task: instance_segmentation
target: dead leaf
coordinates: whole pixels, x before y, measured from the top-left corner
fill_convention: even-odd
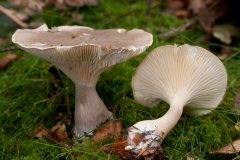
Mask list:
[[[111,137],[112,138],[117,137],[121,134],[122,130],[122,125],[121,121],[117,120],[113,121],[112,121],[103,126],[99,129],[97,131],[94,135],[93,138],[94,141],[100,141],[107,137]]]
[[[237,36],[238,36],[239,32],[239,29],[238,28],[231,25],[215,25],[213,29],[213,36],[218,39],[222,42],[226,44],[230,44],[232,41],[232,37]]]
[[[127,135],[124,136],[124,137],[116,139],[112,146],[112,150],[117,154],[119,160],[132,160],[144,158],[146,160],[154,160],[154,158],[158,158],[162,160],[166,160],[169,158],[163,154],[163,150],[162,147],[158,147],[157,149],[152,149],[147,147],[144,149],[137,155],[134,153],[130,151],[125,150],[125,148],[127,145]],[[138,134],[137,139],[139,139],[140,138]]]
[[[235,154],[236,152],[240,152],[240,139],[236,139],[238,140],[234,140],[233,142],[226,145],[221,148],[216,150],[217,151],[210,152],[210,154]]]
[[[227,30],[224,28],[214,28],[213,31],[213,36],[218,39],[222,42],[226,44],[230,44],[232,41],[231,37],[231,33]]]
[[[29,19],[29,18],[42,11],[44,6],[46,6],[48,3],[43,0],[34,1],[32,0],[12,0],[11,2],[11,6],[13,9],[12,11],[15,16],[19,18],[19,20],[24,21]]]
[[[189,6],[190,12],[191,10],[194,15],[199,15],[200,13],[199,21],[202,26],[207,33],[212,33],[214,24],[215,24],[216,20],[224,16],[228,13],[229,8],[228,1],[226,0],[204,0],[206,1],[198,0],[191,0]]]
[[[144,157],[146,159],[147,157],[151,159],[152,160],[154,160],[154,157],[166,157],[163,153],[163,149],[160,145],[158,148],[149,148],[149,146],[147,146],[147,147],[141,150],[139,154],[138,154],[136,158]]]
[[[21,9],[26,7],[30,8],[34,10],[41,11],[43,6],[47,5],[45,4],[47,3],[43,0],[36,1],[28,0],[11,0],[11,7],[19,9]]]
[[[53,138],[59,142],[64,142],[68,141],[68,136],[66,130],[66,125],[63,123],[62,125],[59,121],[56,125],[51,128],[50,133]]]
[[[17,57],[17,55],[15,54],[9,54],[7,55],[0,60],[0,68],[2,69],[3,68],[8,64],[10,63],[8,62],[12,62],[11,61],[16,59]]]
[[[187,15],[187,11],[183,10],[180,10],[175,12],[175,16],[180,18],[188,16]]]
[[[116,139],[112,146],[112,150],[117,154],[119,160],[131,160],[136,159],[136,156],[131,154],[127,151],[126,152],[125,148],[127,145],[127,136],[124,136],[124,137]]]
[[[167,3],[167,7],[164,10],[165,14],[166,13],[172,14],[178,17],[183,17],[187,16],[187,12],[188,0],[167,0],[166,3]]]
[[[204,0],[206,1],[198,0],[191,0],[189,6],[190,10],[192,11],[194,15],[196,14],[200,14],[202,11],[206,9],[208,5],[213,1],[211,0]]]
[[[63,123],[62,125],[59,121],[55,126],[52,127],[50,131],[44,126],[43,125],[34,130],[33,135],[34,133],[34,137],[41,138],[45,137],[46,138],[50,141],[56,143],[61,146],[66,146],[71,145],[68,142],[69,138],[66,131],[66,125]]]
[[[49,131],[48,130],[45,126],[42,125],[40,126],[36,129],[35,129],[33,133],[34,135],[34,137],[39,138],[44,138],[42,137],[46,136],[46,133],[47,135]]]
[[[171,8],[178,9],[182,9],[186,7],[188,2],[185,0],[167,0],[167,6]]]

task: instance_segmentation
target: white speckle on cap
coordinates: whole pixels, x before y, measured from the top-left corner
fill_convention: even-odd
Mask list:
[[[34,46],[44,46],[48,44],[45,43],[36,42],[30,45]]]
[[[90,36],[90,34],[84,33],[82,34],[85,36]]]
[[[117,29],[117,32],[120,33],[125,33],[127,31],[124,29]]]

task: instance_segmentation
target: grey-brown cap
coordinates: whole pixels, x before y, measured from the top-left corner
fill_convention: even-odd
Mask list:
[[[219,58],[210,52],[200,47],[192,46],[186,44],[178,47],[175,45],[171,45],[159,47],[150,52],[140,65],[138,67],[135,74],[132,79],[132,84],[134,97],[141,105],[152,107],[158,104],[161,100],[165,101],[171,105],[173,103],[173,99],[177,97],[179,104],[183,104],[185,110],[184,112],[190,115],[200,115],[209,113],[211,109],[217,107],[225,94],[227,83],[227,75],[226,70]],[[189,109],[190,108],[203,108],[199,110]]]
[[[49,32],[45,24],[34,30],[26,29],[20,29],[15,32],[12,37],[12,41],[18,45],[21,48],[29,53],[44,59],[56,65],[77,84],[81,84],[82,83],[92,85],[96,83],[101,72],[113,65],[131,58],[138,55],[143,52],[152,44],[153,40],[152,34],[139,29],[135,29],[128,31],[124,29],[93,30],[92,28],[79,26],[60,26],[56,32]]]

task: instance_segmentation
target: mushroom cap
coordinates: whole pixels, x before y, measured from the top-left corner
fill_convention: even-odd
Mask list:
[[[22,48],[33,48],[41,50],[61,48],[65,48],[90,45],[98,45],[102,48],[109,51],[119,48],[124,49],[132,50],[136,50],[143,49],[151,45],[153,40],[152,34],[151,34],[140,29],[135,29],[128,31],[124,29],[116,29],[94,30],[91,28],[83,26],[59,26],[57,32],[49,32],[45,24],[36,29],[19,29],[14,33],[11,40]],[[123,52],[119,52],[120,54]]]
[[[152,44],[153,40],[152,34],[139,29],[135,29],[128,31],[124,29],[93,30],[92,28],[80,26],[59,26],[57,32],[49,32],[45,24],[34,30],[26,29],[19,29],[12,35],[12,41],[18,45],[21,48],[29,53],[44,59],[56,65],[76,83],[80,84],[83,83],[95,84],[101,72],[111,66],[123,61],[130,59],[130,58],[138,55],[143,52]],[[82,76],[88,72],[88,76]]]
[[[186,44],[178,47],[170,45],[159,47],[150,52],[138,67],[135,74],[132,79],[132,84],[134,96],[137,102],[145,106],[152,107],[156,105],[162,100],[171,105],[177,99],[179,104],[183,104],[185,113],[189,115],[203,115],[208,113],[219,104],[225,94],[227,83],[227,75],[226,70],[219,58],[210,52],[200,47],[192,46]],[[199,109],[192,109],[197,108]]]

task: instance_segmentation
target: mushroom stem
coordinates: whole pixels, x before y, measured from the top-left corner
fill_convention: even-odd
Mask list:
[[[155,133],[163,138],[167,137],[166,136],[172,129],[177,123],[181,117],[183,110],[183,105],[182,105],[178,102],[170,106],[169,110],[160,118],[155,120],[154,125],[156,125],[156,129]]]
[[[153,120],[149,120],[141,121],[135,124],[131,127],[129,128],[128,133],[127,147],[131,146],[133,152],[137,154],[144,150],[148,151],[149,150],[157,150],[160,146],[162,142],[162,141],[177,123],[181,116],[183,111],[183,106],[184,106],[179,99],[175,99],[177,100],[171,101],[173,102],[170,106],[169,110],[160,118]]]
[[[75,132],[75,136],[78,137],[83,135],[92,131],[96,128],[96,126],[103,122],[112,116],[112,112],[108,111],[105,105],[102,101],[98,95],[96,91],[95,86],[89,86],[76,84],[76,88],[75,113],[75,128],[74,126]]]

